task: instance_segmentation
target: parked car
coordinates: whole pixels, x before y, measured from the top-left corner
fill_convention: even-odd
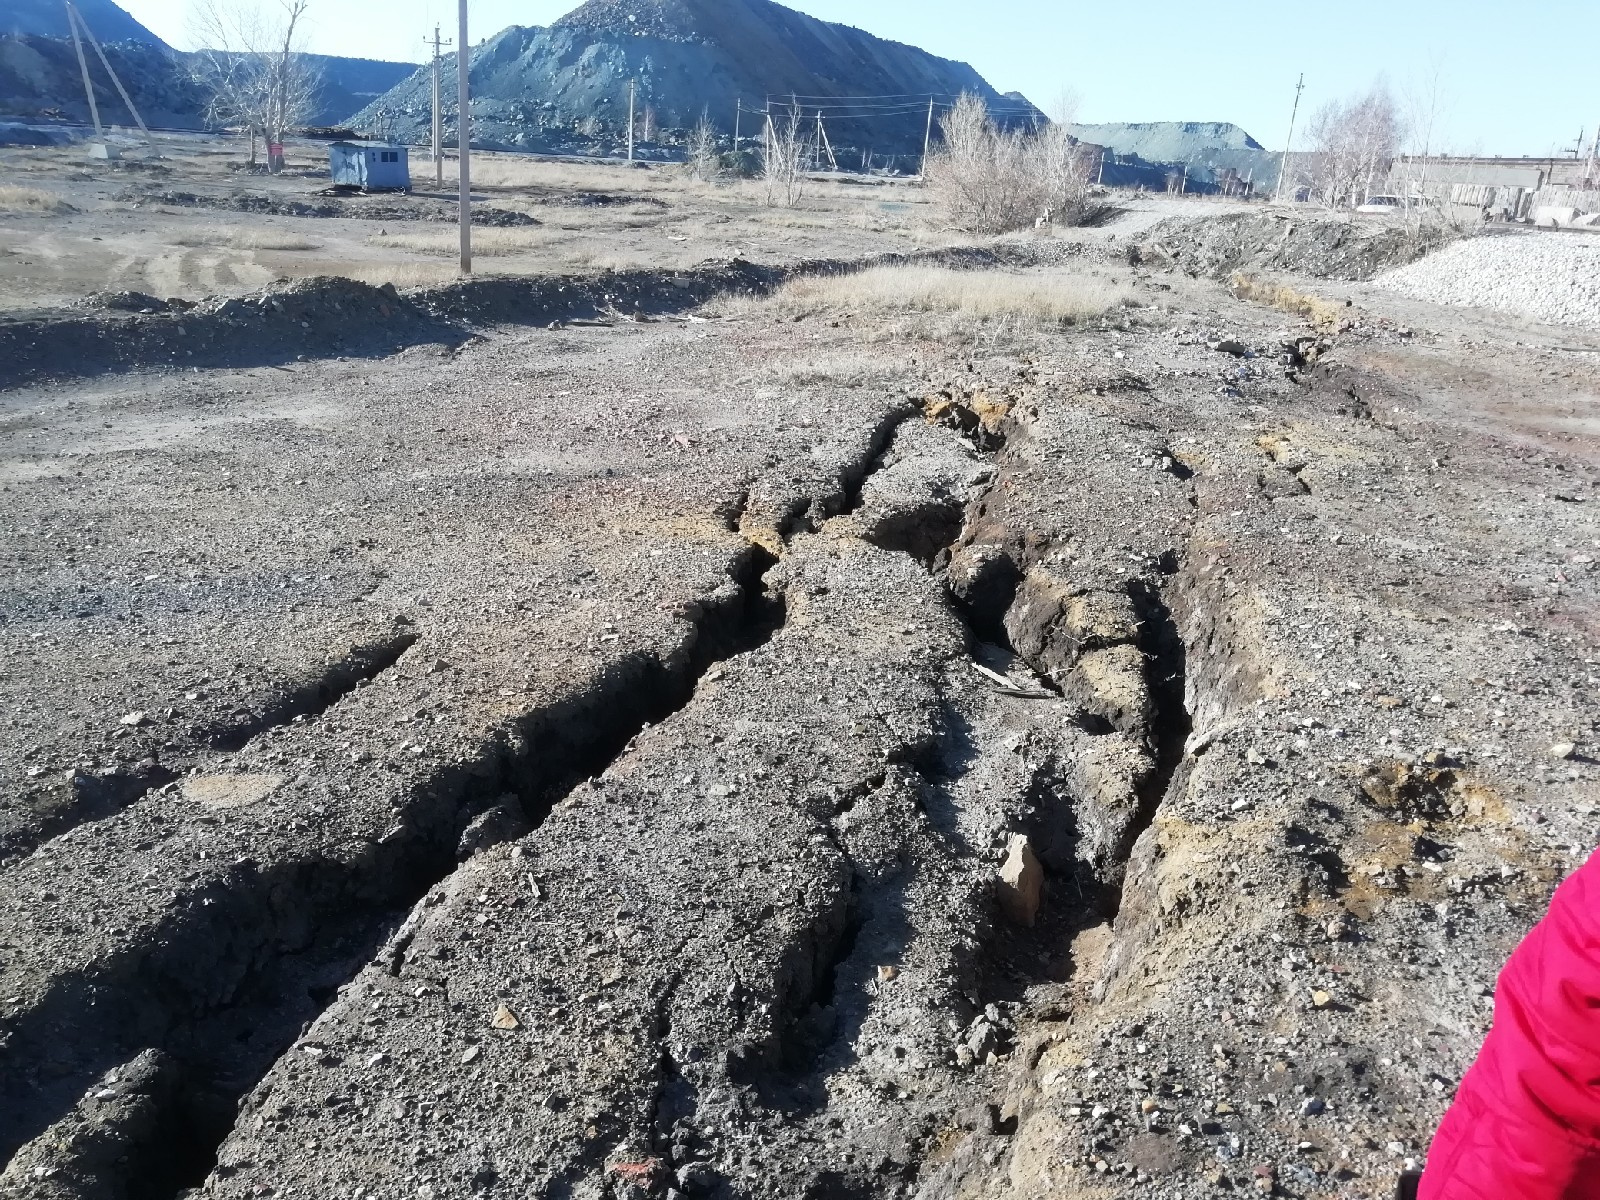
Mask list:
[[[1435,201],[1425,196],[1404,197],[1392,195],[1372,195],[1354,209],[1357,213],[1372,214],[1394,214],[1408,209],[1436,207]]]

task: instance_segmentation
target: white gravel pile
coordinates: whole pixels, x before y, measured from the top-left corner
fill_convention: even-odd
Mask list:
[[[1535,321],[1600,328],[1600,238],[1582,234],[1529,233],[1474,237],[1455,242],[1418,261],[1373,278],[1373,286],[1419,299],[1448,305],[1481,307],[1515,314]]]

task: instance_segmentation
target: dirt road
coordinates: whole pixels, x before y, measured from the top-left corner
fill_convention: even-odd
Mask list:
[[[1484,1030],[1497,965],[1593,841],[1596,606],[1599,337],[1563,332],[1561,346],[1365,292],[1318,362],[1282,362],[1299,320],[1232,299],[1214,284],[1115,268],[1136,304],[1087,325],[966,344],[880,339],[882,317],[845,308],[795,321],[753,302],[713,318],[502,331],[387,358],[119,375],[3,392],[7,589],[3,618],[5,862],[0,863],[0,1143],[15,1196],[784,1196],[1209,1196],[1222,1185],[1289,1195],[1387,1196],[1427,1139]]]

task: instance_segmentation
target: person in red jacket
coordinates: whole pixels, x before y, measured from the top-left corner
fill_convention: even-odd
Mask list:
[[[1498,979],[1492,1027],[1430,1144],[1417,1193],[1420,1200],[1600,1200],[1600,856],[1598,852],[1557,888],[1546,915],[1515,949]]]

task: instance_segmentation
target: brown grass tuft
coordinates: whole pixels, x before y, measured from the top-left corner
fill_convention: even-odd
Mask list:
[[[1264,304],[1306,319],[1317,328],[1335,332],[1346,316],[1344,305],[1309,294],[1300,292],[1286,285],[1270,280],[1260,280],[1253,276],[1236,273],[1229,279],[1233,293],[1238,299]]]
[[[54,193],[40,189],[13,185],[0,185],[0,211],[46,214],[63,214],[76,211],[74,207]]]

